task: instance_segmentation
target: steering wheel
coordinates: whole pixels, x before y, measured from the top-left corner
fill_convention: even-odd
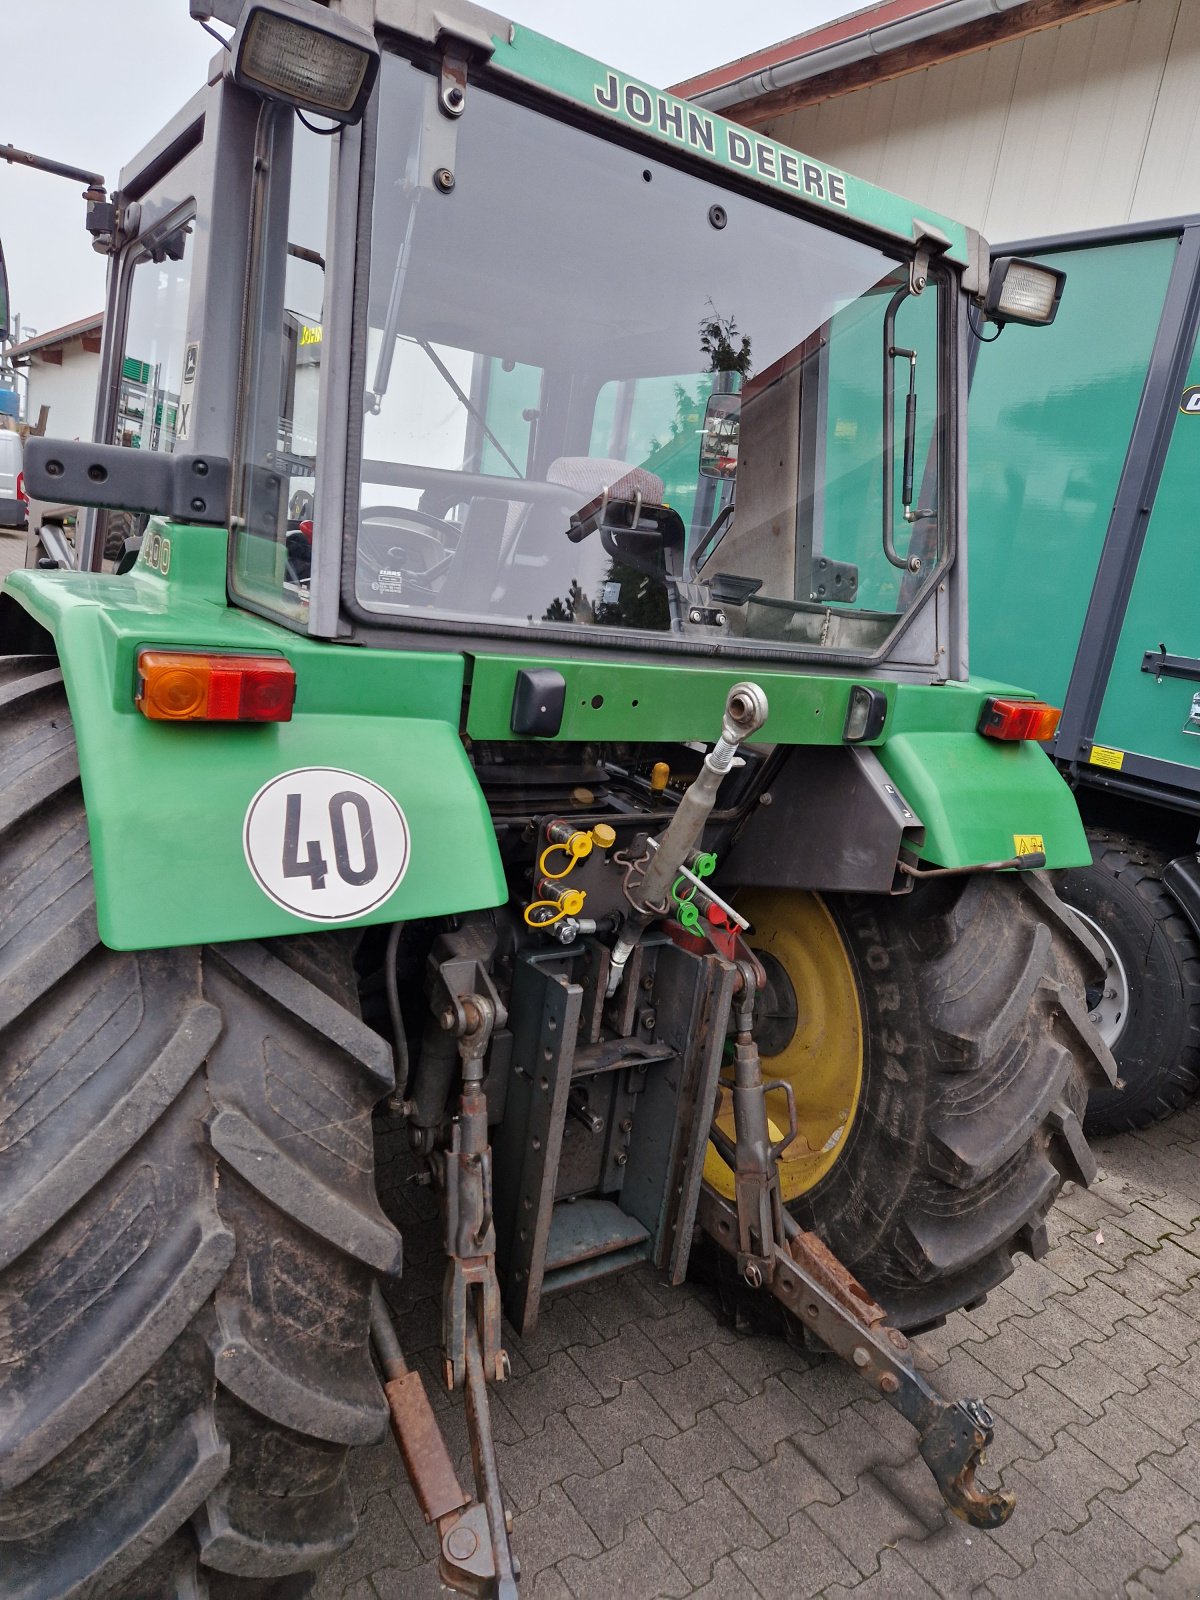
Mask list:
[[[357,554],[360,591],[372,591],[382,599],[416,595],[429,598],[434,582],[445,574],[451,564],[462,530],[458,524],[420,509],[388,505],[367,506],[361,509]]]

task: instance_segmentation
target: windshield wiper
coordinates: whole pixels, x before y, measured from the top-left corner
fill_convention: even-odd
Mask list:
[[[423,339],[417,338],[413,341],[424,351],[459,400],[478,423],[486,436],[513,471],[516,477],[523,479],[525,476],[489,427],[485,417],[477,408],[429,343]]]

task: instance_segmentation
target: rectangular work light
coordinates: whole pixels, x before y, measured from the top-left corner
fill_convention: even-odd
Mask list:
[[[1066,280],[1066,272],[1018,257],[999,257],[993,263],[984,305],[985,316],[999,326],[1011,322],[1035,326],[1047,326],[1054,320]]]
[[[241,86],[347,125],[360,121],[378,69],[380,52],[372,34],[310,0],[248,0],[232,43],[232,77]]]

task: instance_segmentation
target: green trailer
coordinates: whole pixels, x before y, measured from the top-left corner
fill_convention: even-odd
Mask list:
[[[970,318],[1048,320],[1062,283],[1042,268],[995,274],[977,235],[458,0],[193,0],[193,12],[235,26],[204,88],[92,204],[88,226],[111,260],[96,440],[30,443],[30,492],[87,506],[77,568],[14,573],[0,595],[0,966],[5,1048],[0,1074],[0,1595],[284,1600],[355,1535],[347,1456],[393,1427],[451,1584],[474,1594],[513,1595],[517,1571],[489,1427],[489,1396],[546,1299],[644,1262],[678,1284],[698,1251],[719,1281],[832,1348],[912,1423],[941,1494],[973,1524],[1003,1522],[1012,1498],[974,1480],[994,1422],[979,1400],[943,1400],[914,1369],[906,1335],[986,1296],[1021,1252],[1040,1256],[1058,1187],[1095,1171],[1080,1125],[1088,1091],[1115,1071],[1084,1004],[1103,952],[1048,879],[1090,859],[1073,796],[1037,742],[1046,707],[967,671],[965,415]],[[461,1487],[419,1373],[405,1360],[401,1236],[377,1193],[373,1132],[440,1200],[444,1249],[443,1381],[465,1399],[476,1483]],[[108,570],[113,518],[150,518],[134,564]]]
[[[1089,1128],[1109,1131],[1146,1125],[1185,1103],[1200,1082],[1200,872],[1196,840],[1200,798],[1200,636],[1191,589],[1190,529],[1200,495],[1200,218],[1187,218],[1026,242],[1000,251],[1031,254],[1068,272],[1070,286],[1055,324],[1035,339],[1016,327],[994,344],[977,347],[970,400],[972,554],[971,577],[971,668],[1031,683],[1063,709],[1060,727],[1048,750],[1075,790],[1093,849],[1093,865],[1065,873],[1058,888],[1105,946],[1106,974],[1089,992],[1089,1008],[1117,1059],[1122,1086],[1097,1092],[1089,1109]]]

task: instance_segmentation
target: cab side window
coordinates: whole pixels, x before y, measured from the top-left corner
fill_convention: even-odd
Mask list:
[[[331,177],[332,141],[305,129],[287,106],[275,106],[264,112],[269,155],[262,168],[256,218],[257,249],[244,366],[247,394],[240,430],[236,471],[234,539],[230,577],[232,592],[250,606],[302,622],[307,615],[314,544],[322,539],[340,541],[340,528],[317,529],[314,522],[318,449],[318,417],[325,330],[326,235]]]
[[[172,452],[188,432],[188,392],[195,368],[195,352],[186,348],[187,313],[191,266],[191,220],[184,220],[140,246],[129,269],[122,354],[111,440],[127,448]]]

